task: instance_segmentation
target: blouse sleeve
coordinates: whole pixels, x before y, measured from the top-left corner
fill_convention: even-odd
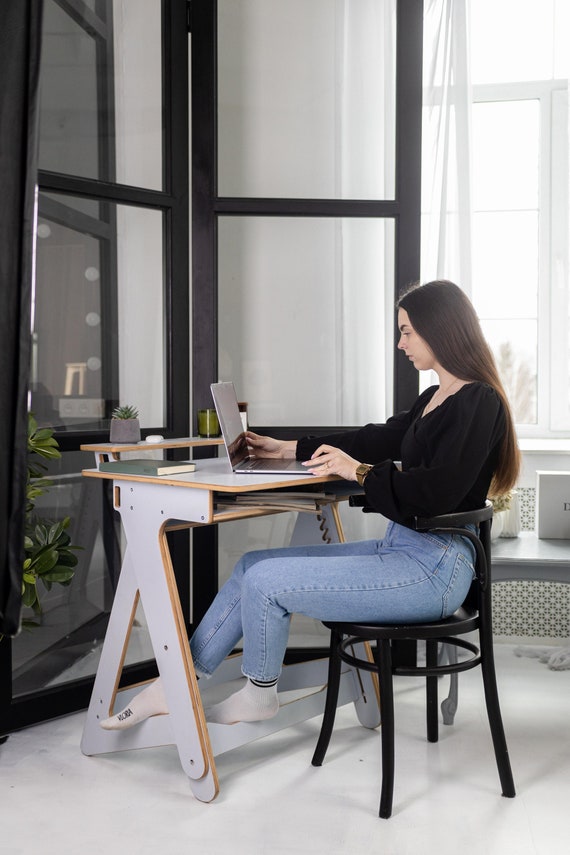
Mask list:
[[[339,448],[361,462],[377,464],[387,460],[400,460],[403,439],[407,431],[434,392],[435,387],[430,387],[417,400],[411,409],[400,413],[388,419],[385,424],[368,424],[357,430],[334,433],[326,436],[301,438],[297,444],[296,458],[300,460],[308,460],[317,448],[323,443]]]
[[[414,515],[428,516],[481,506],[485,500],[496,463],[504,430],[505,421],[502,403],[494,390],[487,385],[476,383],[464,387],[433,412],[415,422],[402,444],[402,472],[389,461],[373,467],[364,484],[367,501],[376,510],[392,520],[405,523]]]
[[[391,418],[383,425],[369,424],[358,430],[319,437],[309,437],[298,441],[296,458],[306,460],[323,443],[338,447],[360,462],[375,464],[363,482],[367,503],[376,511],[389,519],[405,524],[415,516],[429,516],[479,507],[484,503],[496,464],[505,424],[505,417],[501,401],[495,391],[485,384],[476,382],[466,385],[425,417],[421,416],[436,387],[430,387],[417,400],[412,408]],[[401,471],[393,462],[401,461]]]

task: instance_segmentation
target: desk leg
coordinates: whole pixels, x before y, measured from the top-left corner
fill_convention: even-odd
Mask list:
[[[202,801],[211,801],[218,794],[218,783],[209,736],[193,666],[164,529],[148,525],[129,532],[125,524],[128,543],[86,721],[81,747],[84,754],[93,754],[176,743],[182,766],[189,778],[193,794]],[[169,714],[150,718],[135,727],[122,731],[105,731],[99,725],[100,720],[112,714],[131,629],[139,599],[143,607],[159,671],[163,681]],[[133,692],[120,693],[121,706],[126,704]]]
[[[213,800],[219,791],[210,734],[217,754],[322,713],[323,701],[324,663],[306,663],[301,666],[291,666],[290,678],[283,677],[283,687],[317,686],[316,691],[284,705],[277,718],[264,722],[239,724],[234,726],[206,725],[166,538],[167,520],[184,519],[192,504],[192,519],[207,518],[209,513],[202,492],[141,483],[122,486],[125,498],[121,507],[121,489],[115,488],[114,508],[121,513],[127,547],[85,725],[81,748],[86,755],[170,744],[175,744],[195,797],[204,802]],[[105,731],[100,726],[101,719],[127,704],[138,687],[117,691],[132,627],[139,600],[144,610],[155,657],[163,682],[169,714],[149,718],[135,727],[122,731]],[[370,675],[348,669],[342,681],[340,703],[355,703],[359,719],[369,728],[377,725],[378,711]],[[342,540],[338,518],[333,515],[331,522]],[[322,669],[323,675],[307,673],[314,667]]]

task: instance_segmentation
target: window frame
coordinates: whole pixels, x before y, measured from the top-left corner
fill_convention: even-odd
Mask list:
[[[563,412],[558,392],[561,387],[560,383],[565,374],[562,365],[567,363],[570,330],[567,325],[565,333],[566,361],[562,360],[560,336],[554,334],[554,330],[560,327],[561,299],[556,299],[552,289],[553,260],[555,253],[561,251],[564,229],[554,227],[557,222],[567,222],[568,190],[564,174],[565,166],[562,146],[555,146],[554,124],[561,122],[561,105],[557,101],[568,103],[566,99],[560,98],[560,93],[567,93],[567,81],[562,79],[476,84],[472,85],[472,103],[536,100],[539,106],[539,151],[538,258],[537,337],[537,420],[535,424],[517,424],[517,432],[520,438],[561,438],[570,436],[570,402]],[[559,429],[552,428],[555,418],[565,418],[567,427]],[[565,274],[567,295],[568,287],[568,267],[566,263]],[[566,315],[568,297],[565,301]]]

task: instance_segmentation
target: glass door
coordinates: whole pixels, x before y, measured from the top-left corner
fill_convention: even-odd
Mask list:
[[[35,502],[35,518],[50,525],[69,518],[70,541],[79,547],[74,577],[69,585],[53,584],[45,591],[40,580],[42,615],[25,608],[24,620],[37,625],[11,641],[11,678],[2,659],[2,683],[11,680],[11,704],[2,723],[8,730],[87,705],[118,577],[123,545],[108,486],[82,478],[80,470],[94,466],[93,456],[79,450],[82,444],[108,441],[111,410],[120,403],[137,407],[143,435],[188,436],[189,358],[188,65],[187,3],[183,0],[92,0],[88,3],[44,0],[42,43],[36,272],[33,300],[33,353],[30,382],[30,409],[40,427],[52,430],[62,457],[49,462],[46,474],[51,484]],[[141,612],[137,617],[127,657],[134,679],[148,672],[153,657]],[[188,538],[175,537],[173,547],[187,613]]]

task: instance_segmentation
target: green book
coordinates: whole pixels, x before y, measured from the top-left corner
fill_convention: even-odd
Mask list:
[[[136,459],[115,460],[99,463],[99,471],[120,474],[161,476],[188,473],[193,472],[196,467],[194,462],[190,461],[180,461],[158,460],[140,458]]]

